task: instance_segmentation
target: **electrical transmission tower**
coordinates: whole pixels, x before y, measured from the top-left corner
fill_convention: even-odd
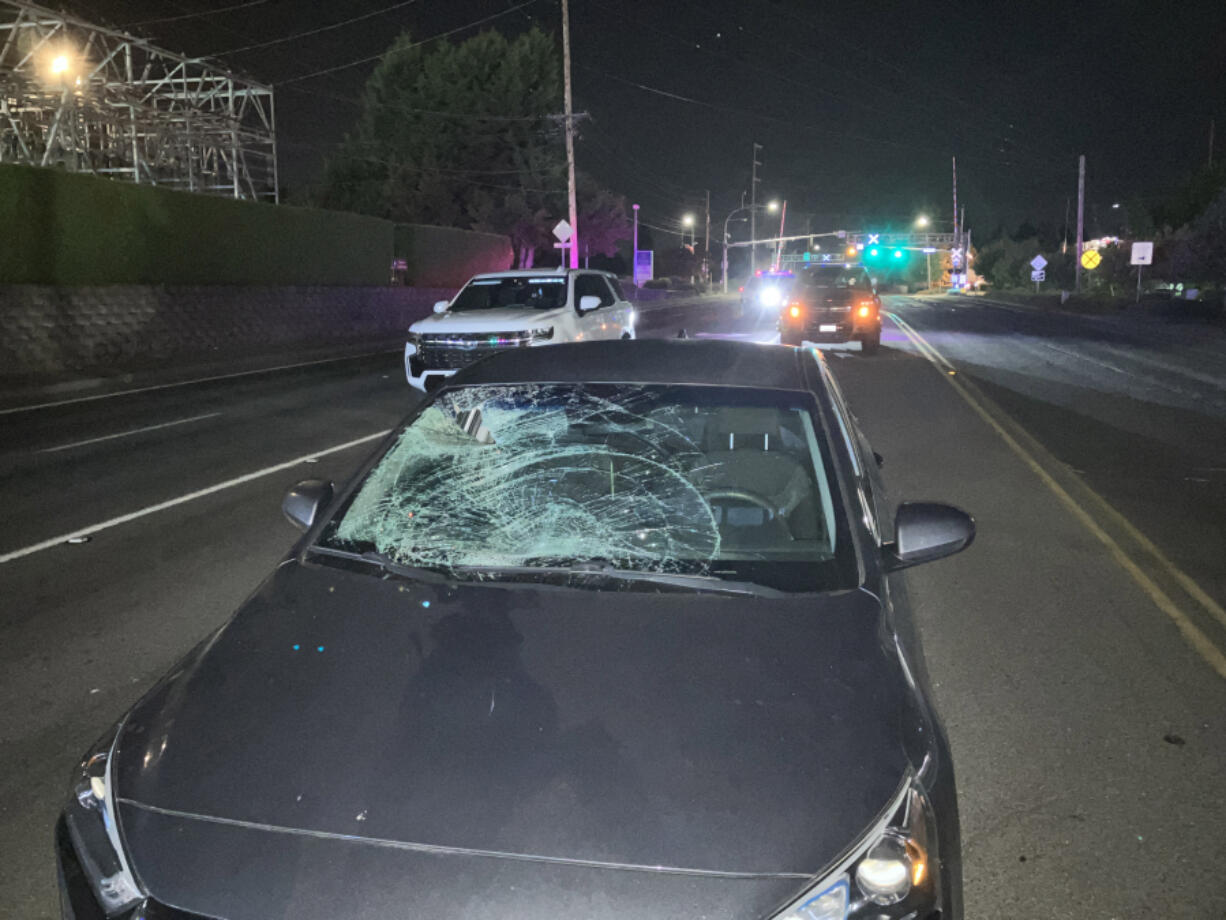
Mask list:
[[[256,200],[279,200],[273,89],[238,75],[216,63],[163,50],[138,37],[20,0],[0,0],[0,162],[47,166],[185,190]]]

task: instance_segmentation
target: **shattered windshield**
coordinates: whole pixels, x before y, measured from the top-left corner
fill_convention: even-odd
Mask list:
[[[567,301],[567,278],[563,276],[547,276],[537,277],[509,276],[497,278],[480,278],[472,280],[455,299],[449,309],[454,312],[472,311],[503,308],[521,308],[543,310],[554,309],[564,306]]]
[[[799,394],[687,386],[591,385],[499,385],[445,391],[404,430],[320,539],[321,546],[359,553],[373,551],[402,565],[447,569],[530,567],[555,569],[598,562],[613,571],[696,574],[796,591],[824,590],[855,585],[855,563],[813,415]]]

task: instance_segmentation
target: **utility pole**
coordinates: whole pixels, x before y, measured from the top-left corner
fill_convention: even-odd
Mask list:
[[[569,220],[572,230],[569,248],[569,268],[575,269],[579,268],[578,253],[578,234],[574,144],[574,122],[573,115],[570,40],[568,0],[561,0],[564,61],[565,148],[567,157]]]
[[[632,277],[634,286],[638,287],[638,261],[637,257],[638,253],[638,222],[640,205],[636,203],[632,205],[634,217],[633,244],[632,265]]]
[[[1207,166],[1211,169],[1213,168],[1214,149],[1215,119],[1211,117],[1209,131],[1208,156]]]
[[[710,237],[710,191],[706,189],[705,216],[705,233],[703,267],[704,281],[710,284],[710,255],[709,251]]]
[[[958,221],[957,189],[956,170],[956,157],[951,157],[952,169],[953,220],[954,226],[954,245],[956,250],[959,245],[959,239],[958,232],[959,228]]]
[[[1075,292],[1080,294],[1081,286],[1081,275],[1082,269],[1081,260],[1083,249],[1084,207],[1085,175],[1085,155],[1080,155],[1079,160],[1078,201],[1075,249]]]
[[[752,149],[751,189],[750,221],[751,225],[750,244],[750,278],[756,274],[756,194],[759,181],[757,177],[757,168],[762,165],[758,159],[758,154],[763,145],[753,142]]]

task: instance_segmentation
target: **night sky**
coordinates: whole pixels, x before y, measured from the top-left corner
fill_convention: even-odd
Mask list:
[[[800,230],[907,223],[920,211],[946,223],[951,216],[950,156],[958,157],[959,200],[971,228],[983,231],[1024,220],[1060,226],[1076,184],[1076,155],[1088,155],[1088,232],[1109,223],[1111,202],[1158,197],[1207,160],[1209,119],[1216,117],[1219,156],[1226,152],[1226,1],[1138,2],[821,3],[798,0],[672,0],[668,3],[571,0],[576,110],[589,113],[577,151],[580,167],[642,206],[643,223],[674,228],[682,212],[701,212],[704,190],[711,190],[712,232],[749,186],[751,143],[763,144],[760,195],[789,200],[789,227]],[[475,33],[466,25],[503,12],[484,26],[514,32],[536,24],[560,36],[560,11],[551,0],[408,0],[358,0],[328,4],[285,0],[66,0],[65,7],[87,19],[131,28],[170,49],[193,55],[219,55],[236,69],[275,85],[283,186],[300,191],[318,176],[321,161],[357,114],[353,103],[373,65],[369,62],[305,80],[294,78],[377,55],[405,28],[419,40],[457,29],[453,41]],[[206,16],[153,21],[235,6]],[[370,13],[375,14],[332,30],[326,27]]]

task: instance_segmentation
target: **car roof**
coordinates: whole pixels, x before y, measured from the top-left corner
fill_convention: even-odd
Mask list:
[[[715,385],[768,389],[805,390],[811,385],[804,371],[805,352],[791,347],[714,339],[654,339],[650,340],[607,340],[501,350],[461,371],[448,380],[446,386],[462,386],[480,384],[565,382]]]
[[[583,273],[596,274],[608,277],[617,277],[613,273],[595,269],[572,269],[556,267],[547,267],[535,269],[511,269],[503,271],[480,273],[475,275],[469,280],[509,277],[547,277],[554,276],[559,277],[571,274],[578,274]]]

